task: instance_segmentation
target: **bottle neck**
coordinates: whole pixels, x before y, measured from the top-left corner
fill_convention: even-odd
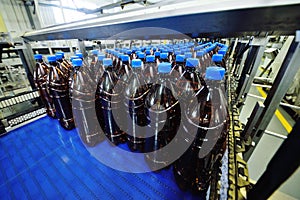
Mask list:
[[[41,63],[43,63],[43,60],[41,59],[36,59],[36,62]]]
[[[196,68],[194,67],[185,67],[186,71],[190,73],[194,73],[196,70]]]
[[[52,61],[48,63],[50,64],[50,66],[56,67],[57,66],[57,62],[56,61]]]

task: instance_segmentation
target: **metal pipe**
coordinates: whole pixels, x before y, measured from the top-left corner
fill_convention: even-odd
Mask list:
[[[287,136],[277,133],[267,130],[265,130],[265,134],[272,136],[274,136],[281,139],[286,139],[287,137]]]
[[[281,106],[285,106],[296,110],[300,110],[300,107],[295,105],[287,104],[289,103],[280,102],[280,103]],[[265,100],[266,98],[252,94],[248,93],[250,94],[247,94],[248,96],[256,98],[261,100]]]
[[[265,88],[272,88],[272,86],[271,85],[267,85],[259,84],[252,83],[252,86],[255,86]]]
[[[272,79],[271,78],[263,77],[256,77],[258,76],[254,77],[254,79],[262,80],[266,80],[271,81]]]

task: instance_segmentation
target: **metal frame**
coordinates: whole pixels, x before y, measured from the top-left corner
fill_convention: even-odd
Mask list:
[[[263,134],[272,118],[282,99],[286,93],[293,80],[293,78],[297,72],[300,61],[300,46],[299,42],[294,40],[291,45],[282,65],[276,77],[272,87],[269,92],[265,101],[264,102],[265,107],[262,113],[255,113],[255,111],[252,112],[253,118],[258,118],[257,122],[252,130],[250,134],[254,137],[252,139],[255,146],[251,146],[250,148],[244,155],[246,159],[249,159],[254,150],[257,144],[260,140]],[[248,124],[252,123],[249,119]]]
[[[254,38],[251,44],[248,55],[244,64],[242,74],[240,78],[239,83],[237,90],[238,95],[236,99],[242,103],[245,101],[245,98],[250,89],[251,85],[253,81],[261,61],[268,39],[267,37],[263,38]]]
[[[220,6],[219,2],[208,3],[206,4],[200,1],[193,1],[189,3],[177,3],[173,5],[149,6],[145,9],[141,9],[109,15],[103,15],[99,18],[87,20],[45,28],[37,31],[28,32],[23,35],[25,39],[33,41],[39,40],[78,39],[84,40],[87,39],[106,39],[127,30],[144,27],[158,27],[166,28],[177,31],[184,34],[203,36],[210,36],[225,37],[247,35],[256,35],[264,31],[282,35],[293,34],[299,28],[300,8],[300,4],[295,0],[291,0],[283,2],[254,0],[246,0],[242,2],[234,0],[229,0]],[[125,39],[144,39],[171,37],[176,37],[176,33],[170,35],[161,33],[149,32],[146,37],[137,35],[129,36]],[[243,19],[247,19],[247,23],[244,22]]]

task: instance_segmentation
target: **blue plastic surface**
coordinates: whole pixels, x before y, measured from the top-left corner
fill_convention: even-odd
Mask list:
[[[163,59],[167,59],[168,57],[168,53],[160,53],[160,58]]]
[[[78,66],[76,67],[81,66],[82,66],[82,59],[73,59],[72,62],[73,67],[74,66]]]
[[[98,60],[103,61],[103,60],[105,57],[105,55],[103,54],[99,54],[98,56]]]
[[[39,60],[42,59],[42,55],[40,54],[35,54],[34,57],[35,60]]]
[[[184,62],[185,58],[185,55],[176,55],[176,62]]]
[[[103,66],[112,66],[113,63],[111,58],[104,58],[103,61]]]
[[[161,73],[170,73],[171,69],[171,63],[165,62],[163,62],[159,64],[158,67],[158,72]]]
[[[199,64],[199,59],[195,58],[187,58],[186,63],[186,67],[197,67]]]
[[[192,200],[201,199],[197,196],[193,195],[188,191],[181,191],[176,184],[171,168],[156,172],[142,173],[137,174],[122,172],[112,169],[101,163],[93,157],[85,148],[80,139],[76,130],[67,131],[61,128],[57,120],[48,117],[44,117],[27,125],[15,130],[0,138],[0,199],[65,199],[69,200],[78,199],[99,199],[103,200],[110,199],[156,199],[154,200],[167,199],[178,200],[185,199]],[[131,162],[127,162],[129,168]]]
[[[56,53],[55,56],[56,56],[56,60],[58,60],[62,59],[63,55],[59,53]]]
[[[95,55],[99,55],[98,54],[99,51],[95,49],[96,50],[92,50],[91,53]]]
[[[49,63],[50,62],[55,62],[56,60],[56,56],[55,55],[51,55],[47,57]]]
[[[215,62],[221,62],[223,58],[223,54],[214,54],[212,57],[212,61]]]
[[[139,59],[133,59],[131,63],[132,67],[134,68],[138,68],[142,66],[142,61]]]
[[[129,61],[129,56],[127,55],[122,55],[121,58],[122,61]]]
[[[75,55],[79,57],[79,58],[83,58],[83,54],[81,53],[76,53]]]
[[[155,62],[155,56],[151,55],[147,55],[146,58],[146,62]]]
[[[205,77],[208,80],[222,80],[224,78],[225,74],[225,69],[221,67],[220,67],[210,66],[212,67],[207,67]]]

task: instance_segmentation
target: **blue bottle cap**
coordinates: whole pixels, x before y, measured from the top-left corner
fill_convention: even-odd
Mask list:
[[[40,54],[35,54],[34,57],[35,60],[41,60],[42,59],[42,55]]]
[[[58,53],[56,53],[55,56],[56,56],[56,60],[61,60],[63,56],[62,54]]]
[[[145,58],[145,54],[141,52],[138,54],[138,58],[142,59]]]
[[[142,61],[139,59],[133,59],[131,63],[132,67],[135,68],[140,68],[142,65]]]
[[[159,64],[158,67],[158,72],[161,73],[170,73],[171,71],[171,63],[165,62],[163,62]]]
[[[64,57],[64,52],[60,51],[61,52],[56,52],[56,54],[62,54],[62,57]]]
[[[156,47],[153,47],[153,48],[154,53],[157,49]]]
[[[151,50],[149,49],[145,51],[146,55],[151,55]]]
[[[206,71],[205,78],[209,80],[222,80],[224,77],[225,73],[225,69],[221,67],[211,66],[212,67],[207,67]]]
[[[176,62],[184,62],[185,58],[185,56],[183,55],[176,55]]]
[[[197,57],[200,57],[204,55],[205,53],[205,51],[203,50],[199,51],[197,51],[196,54]]]
[[[126,53],[127,55],[131,55],[132,53],[132,51],[131,50],[127,50]]]
[[[221,62],[223,58],[223,55],[221,54],[214,54],[212,57],[212,61],[215,62]]]
[[[192,58],[192,53],[190,52],[186,52],[185,55],[186,58]]]
[[[161,53],[168,53],[168,50],[167,49],[163,49],[162,48]]]
[[[227,52],[226,49],[220,49],[219,51],[218,49],[218,54],[220,54],[224,56],[226,53]]]
[[[51,55],[47,57],[49,63],[50,62],[55,62],[56,60],[56,56],[55,55]]]
[[[111,58],[104,58],[103,61],[103,66],[111,66],[111,68],[113,63]]]
[[[73,59],[80,58],[77,56],[71,56],[70,59],[71,63]]]
[[[151,46],[148,46],[144,49],[146,49],[146,51],[151,49]]]
[[[169,53],[173,53],[173,49],[169,48],[168,51]]]
[[[115,48],[115,51],[119,51],[119,48]]]
[[[163,59],[167,59],[168,57],[168,53],[160,53],[160,58]]]
[[[79,58],[83,58],[83,54],[81,53],[76,53],[75,55],[79,57]]]
[[[158,51],[157,51],[153,54],[157,57],[160,56],[160,52]]]
[[[127,55],[122,55],[121,58],[122,61],[129,61],[129,56]]]
[[[90,52],[94,55],[98,55],[98,53],[99,51],[95,49]]]
[[[121,53],[117,53],[117,57],[119,58],[123,58],[121,57],[125,54]]]
[[[175,51],[174,54],[177,55],[181,54],[181,51]]]
[[[81,67],[82,65],[82,59],[78,58],[72,60],[72,64],[75,68],[75,65],[77,67]]]
[[[187,58],[186,63],[186,67],[197,67],[199,64],[199,59],[195,58]]]
[[[104,61],[102,60],[106,57],[105,56],[104,54],[100,54],[99,56],[98,54],[98,60],[100,61]]]
[[[155,56],[151,55],[147,55],[146,58],[146,62],[155,62]]]

